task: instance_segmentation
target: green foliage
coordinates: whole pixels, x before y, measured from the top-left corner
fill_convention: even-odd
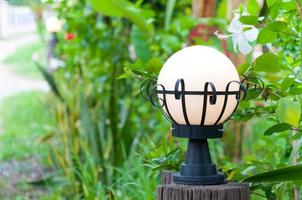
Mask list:
[[[163,156],[161,156],[162,151],[161,149],[157,149],[154,151],[150,152],[150,154],[146,157],[151,161],[149,161],[152,166],[153,170],[173,170],[177,171],[184,160],[184,154],[180,148],[177,148],[175,149]]]
[[[276,114],[280,122],[284,122],[296,127],[298,127],[300,120],[301,110],[301,106],[300,102],[295,102],[288,98],[281,98],[278,102],[278,106],[276,110]]]
[[[253,155],[244,159],[249,160],[248,164],[239,174],[243,175],[245,181],[253,182],[252,189],[254,194],[264,196],[268,199],[293,199],[292,195],[289,191],[295,186],[299,188],[300,184],[295,180],[299,179],[297,174],[301,174],[301,144],[297,141],[301,140],[301,93],[299,82],[301,82],[302,56],[302,28],[302,22],[301,3],[298,1],[282,1],[268,0],[265,7],[259,13],[264,19],[256,25],[259,30],[257,43],[262,45],[263,54],[255,59],[250,59],[242,67],[245,73],[255,77],[260,77],[264,83],[260,90],[251,87],[248,93],[248,97],[252,96],[254,98],[247,98],[248,102],[243,103],[240,107],[239,111],[241,118],[238,119],[243,121],[243,116],[249,115],[250,119],[265,119],[265,126],[258,129],[257,133],[265,135],[257,137],[260,142],[253,143],[257,146],[252,150]],[[250,95],[254,90],[261,95]],[[245,24],[251,24],[250,21],[240,20]],[[263,123],[257,122],[256,126]],[[296,181],[294,182],[285,182],[286,181]],[[300,165],[292,166],[296,164]]]
[[[270,23],[267,26],[267,27],[270,31],[277,32],[282,32],[284,33],[285,31],[285,34],[288,29],[288,24],[286,22],[280,21],[274,21]]]
[[[166,7],[165,16],[164,27],[166,31],[168,29],[171,22],[172,17],[174,10],[176,2],[176,0],[168,0]]]
[[[217,17],[222,18],[226,18],[227,14],[227,6],[228,0],[222,0],[218,6],[217,11]]]
[[[152,53],[149,46],[150,46],[147,42],[148,40],[148,36],[140,30],[135,26],[133,26],[131,30],[131,40],[134,46],[135,52],[137,54],[138,58],[140,58],[142,62],[146,62],[149,61],[152,57]]]
[[[67,1],[61,1],[57,6],[58,15],[65,21],[63,32],[58,34],[59,42],[57,53],[65,63],[65,67],[58,69],[53,75],[40,68],[45,78],[58,98],[54,107],[57,123],[57,127],[52,136],[45,141],[57,144],[57,148],[51,150],[52,163],[59,171],[58,175],[67,178],[68,182],[62,190],[62,196],[77,199],[104,199],[108,198],[117,199],[154,199],[155,186],[157,185],[155,174],[150,165],[146,165],[142,162],[149,162],[149,150],[161,145],[166,146],[160,155],[165,155],[174,149],[174,141],[167,142],[164,138],[165,130],[169,130],[167,125],[163,126],[162,115],[158,112],[152,112],[153,109],[149,103],[138,94],[142,79],[156,76],[164,60],[173,52],[181,48],[186,39],[189,32],[187,27],[192,27],[197,23],[188,16],[180,16],[176,19],[172,19],[173,14],[164,15],[161,9],[165,7],[165,3],[144,4],[138,3],[134,4],[129,1],[122,0],[114,1],[89,1],[80,0],[75,4],[71,4]],[[169,12],[182,12],[183,6],[191,6],[187,3],[182,3],[181,7],[175,5],[173,11],[169,7]],[[68,41],[63,38],[65,33],[73,33],[76,37],[72,40]],[[164,17],[170,15],[170,21],[165,30]],[[156,35],[151,31],[157,26],[158,31]],[[126,186],[133,185],[132,191]],[[158,11],[158,18],[153,18]]]
[[[283,132],[288,130],[292,130],[292,126],[290,124],[284,123],[280,123],[275,125],[274,125],[268,129],[264,132],[264,135],[272,135],[274,133]]]
[[[144,17],[146,13],[145,13],[138,7],[130,2],[126,0],[104,0],[100,1],[96,0],[90,0],[91,3],[94,8],[99,12],[106,16],[110,16],[123,17],[130,19],[133,23],[143,31],[146,32],[150,32],[151,30],[148,22]]]
[[[273,42],[277,39],[277,33],[274,32],[267,28],[263,28],[259,33],[257,40],[257,43],[260,44],[272,43]]]
[[[280,69],[280,64],[278,60],[279,59],[275,54],[271,53],[267,53],[258,57],[255,61],[254,66],[254,70],[260,72],[278,72]]]
[[[186,143],[168,139],[169,128],[159,112],[154,112],[149,103],[138,96],[141,81],[148,79],[155,79],[163,63],[171,54],[184,46],[192,28],[199,24],[216,27],[223,32],[227,29],[227,20],[220,18],[226,16],[227,11],[223,7],[228,1],[221,1],[217,18],[197,19],[190,17],[191,1],[139,1],[135,3],[124,0],[99,1],[93,0],[89,2],[80,0],[74,3],[64,0],[57,4],[58,15],[65,21],[63,31],[59,35],[59,44],[57,51],[66,66],[57,70],[53,75],[44,73],[58,98],[54,107],[57,121],[57,128],[49,139],[58,145],[51,151],[52,161],[62,176],[67,178],[68,182],[62,190],[62,196],[77,199],[153,199],[156,184],[155,169],[177,169],[183,159],[183,149]],[[254,59],[249,55],[237,71],[246,76],[249,87],[246,100],[242,102],[234,116],[235,123],[226,124],[226,136],[224,145],[218,141],[210,144],[213,158],[231,179],[243,180],[256,174],[267,173],[276,173],[275,169],[285,168],[291,170],[291,165],[301,162],[299,140],[301,136],[301,105],[302,99],[301,52],[301,16],[297,8],[293,9],[293,1],[266,1],[267,5],[261,9],[256,0],[249,0],[245,8],[242,4],[239,9],[241,23],[256,26],[260,31],[256,43],[263,46],[263,54]],[[254,182],[252,190],[269,199],[286,197],[288,199],[292,198],[291,189],[295,186],[292,182],[284,183],[292,178],[277,179],[278,185],[258,179],[246,179]],[[225,43],[211,37],[205,42],[200,36],[191,41],[200,44],[213,46],[231,54]],[[64,33],[72,33],[77,37],[70,41],[64,40]],[[257,80],[262,79],[263,83]]]
[[[254,25],[258,24],[258,17],[256,16],[241,16],[239,20],[243,23],[249,25]]]
[[[293,181],[301,181],[302,177],[302,172],[301,174],[302,169],[302,165],[295,165],[297,166],[292,166],[278,169],[269,171],[270,172],[266,172],[254,175],[243,180],[243,181],[255,183],[264,182],[274,182]]]
[[[257,0],[248,0],[247,5],[247,11],[251,14],[255,16],[258,16],[259,10],[260,8],[258,3]]]
[[[273,6],[277,1],[278,0],[267,0],[266,3],[269,8]]]

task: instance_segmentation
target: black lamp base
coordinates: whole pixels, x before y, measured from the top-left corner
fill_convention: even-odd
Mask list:
[[[192,185],[213,185],[224,184],[225,182],[225,175],[221,172],[217,171],[216,165],[212,163],[206,164],[192,164],[184,163],[181,165],[181,169],[179,173],[174,173],[173,176],[173,182],[177,184]],[[201,152],[197,152],[207,160],[209,159]],[[205,143],[205,141],[202,142]]]
[[[190,185],[215,185],[224,184],[225,182],[225,177],[223,173],[221,172],[217,172],[217,174],[210,176],[193,176],[195,177],[189,176],[184,176],[177,172],[178,173],[173,173],[173,181],[175,184]]]
[[[222,127],[220,126],[196,127],[198,126],[174,126],[173,132],[175,136],[181,137],[180,136],[189,138],[187,153],[185,162],[181,165],[180,172],[173,174],[173,181],[175,184],[196,185],[216,185],[225,183],[225,175],[221,172],[217,170],[216,165],[212,163],[208,145],[207,138],[213,138],[222,136]],[[213,133],[213,135],[210,134]]]

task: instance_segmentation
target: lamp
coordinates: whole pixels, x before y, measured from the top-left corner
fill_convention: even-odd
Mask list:
[[[47,47],[47,55],[48,71],[52,73],[58,66],[59,62],[56,56],[55,50],[58,42],[58,32],[60,32],[62,28],[62,21],[57,18],[58,17],[53,16],[48,18],[47,19],[45,23],[46,29],[50,34],[50,36]]]
[[[45,24],[46,28],[46,30],[51,33],[56,33],[60,31],[62,27],[62,22],[56,17],[50,17],[46,20]]]
[[[189,138],[187,153],[185,162],[181,166],[180,172],[173,173],[173,182],[178,184],[199,185],[204,185],[223,184],[226,178],[222,172],[217,171],[215,164],[212,163],[207,141],[208,138],[217,138],[222,137],[223,131],[223,123],[228,120],[237,107],[241,97],[244,98],[245,94],[245,88],[240,81],[239,76],[234,65],[226,56],[216,49],[204,46],[192,46],[183,49],[177,52],[170,57],[163,66],[159,74],[157,82],[154,86],[149,82],[147,86],[147,94],[153,105],[161,107],[164,115],[172,122],[172,133],[174,137]]]

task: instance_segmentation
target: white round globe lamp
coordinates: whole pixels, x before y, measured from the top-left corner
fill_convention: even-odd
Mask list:
[[[215,125],[223,123],[233,112],[238,102],[235,93],[239,91],[239,76],[233,63],[223,54],[216,49],[204,46],[191,46],[183,49],[177,52],[170,57],[163,66],[160,72],[157,83],[160,91],[163,86],[166,91],[175,91],[175,83],[181,78],[185,84],[185,91],[200,93],[202,95],[187,95],[185,99],[188,121],[184,118],[182,107],[182,103],[172,95],[166,95],[166,103],[171,115],[171,118],[178,124],[183,124],[198,125]],[[210,84],[207,89],[205,87],[207,82],[212,83],[215,89],[220,94],[216,96],[216,103],[214,104],[207,103],[205,120],[203,124],[200,124],[202,116],[204,96],[200,92],[208,89],[210,95],[213,89]],[[230,83],[228,90],[231,91],[235,91],[234,95],[228,95],[227,104],[223,114],[219,119],[223,105],[225,97],[223,94],[226,90],[226,86]],[[162,98],[163,94],[158,93],[159,97]],[[164,108],[165,112],[167,113],[165,106]],[[177,90],[181,90],[180,86]]]
[[[170,57],[163,66],[159,74],[156,86],[154,87],[159,103],[162,108],[164,113],[172,122],[172,132],[173,136],[178,137],[189,138],[188,149],[186,157],[186,161],[182,164],[180,172],[173,175],[173,181],[178,184],[201,185],[206,185],[221,184],[225,182],[223,173],[217,171],[216,166],[212,163],[207,142],[207,138],[217,138],[222,137],[223,129],[223,123],[228,120],[236,108],[242,95],[245,95],[245,88],[241,83],[235,67],[231,61],[222,53],[216,49],[204,46],[192,46],[183,49],[177,52]],[[154,95],[150,94],[151,100],[154,101]]]
[[[46,28],[47,31],[51,33],[55,33],[59,32],[62,28],[62,21],[61,21],[56,17],[50,17],[46,20],[45,24]]]

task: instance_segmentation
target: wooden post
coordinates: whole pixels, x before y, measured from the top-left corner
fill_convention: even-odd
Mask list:
[[[172,183],[172,173],[168,171],[162,171],[161,174],[161,184],[157,190],[157,200],[249,200],[249,184],[247,183],[228,182],[228,183],[220,185],[202,186],[197,186],[179,185]]]
[[[216,3],[216,0],[193,0],[192,3],[192,16],[197,17],[210,17],[214,16]]]

